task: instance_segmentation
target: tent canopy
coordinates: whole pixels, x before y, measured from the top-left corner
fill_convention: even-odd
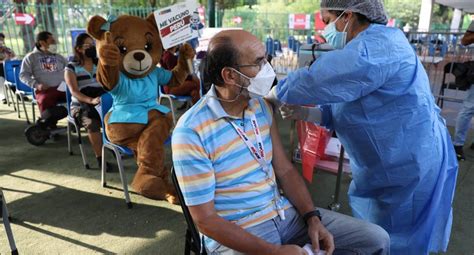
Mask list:
[[[459,9],[466,12],[470,13],[474,13],[474,0],[435,0],[436,3],[454,8]]]

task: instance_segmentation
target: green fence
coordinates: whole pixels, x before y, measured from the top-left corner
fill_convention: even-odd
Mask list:
[[[35,35],[41,31],[49,31],[54,34],[58,41],[58,51],[65,55],[72,55],[72,45],[70,31],[76,29],[85,29],[88,19],[95,15],[100,15],[105,17],[109,14],[119,15],[126,14],[145,17],[155,9],[148,7],[124,7],[118,8],[106,5],[71,5],[59,3],[50,5],[40,4],[4,4],[0,3],[0,31],[6,35],[6,45],[14,50],[17,55],[23,56],[32,50],[34,46]],[[35,18],[34,25],[18,25],[15,21],[15,13],[30,14]]]

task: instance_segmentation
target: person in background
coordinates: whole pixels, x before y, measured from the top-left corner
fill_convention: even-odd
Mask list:
[[[468,91],[466,97],[463,102],[463,105],[461,109],[458,114],[456,122],[454,139],[453,142],[456,153],[459,160],[465,160],[465,155],[463,149],[468,131],[470,126],[471,120],[474,114],[474,86],[471,86]],[[469,27],[461,40],[461,44],[465,46],[469,45],[474,43],[474,21],[472,21]],[[469,147],[474,150],[474,143]]]
[[[180,85],[175,87],[171,87],[165,86],[164,89],[165,93],[174,95],[179,96],[191,96],[193,104],[197,102],[200,98],[200,79],[194,74],[190,74],[186,79],[184,83]],[[177,54],[178,46],[176,46],[164,51],[164,52],[160,61],[160,65],[167,70],[172,70],[177,64],[178,58]]]
[[[380,225],[389,233],[391,241],[391,254],[418,255],[446,251],[450,238],[453,216],[452,206],[458,171],[458,164],[448,130],[433,97],[426,71],[401,30],[385,26],[388,20],[381,0],[321,0],[321,13],[323,22],[327,25],[322,35],[335,50],[320,55],[309,68],[302,68],[292,72],[275,87],[269,97],[286,104],[299,105],[294,109],[290,106],[281,107],[286,116],[313,121],[322,126],[333,128],[349,156],[353,178],[348,193],[353,216]],[[308,117],[301,118],[303,109],[312,110]],[[304,108],[307,104],[318,105],[317,108]]]
[[[14,51],[9,48],[5,45],[5,35],[2,33],[0,33],[0,92],[4,93],[3,92],[3,87],[5,80],[4,68],[3,66],[4,62],[15,58],[16,57]],[[1,94],[0,97],[5,104],[6,102],[5,95]],[[12,90],[16,89],[13,86]]]
[[[3,62],[12,59],[14,59],[16,56],[13,50],[7,47],[5,43],[5,35],[2,33],[0,33],[0,63],[2,66],[2,68],[0,70],[0,76],[4,77],[3,72]]]
[[[57,121],[67,116],[67,109],[56,104],[66,101],[65,93],[57,90],[58,86],[64,81],[64,70],[67,64],[66,58],[57,53],[57,41],[50,32],[44,31],[37,34],[35,47],[33,51],[26,55],[22,62],[20,74],[20,80],[35,90],[37,103],[41,113],[41,118],[38,123],[47,128],[55,129]]]
[[[100,84],[96,81],[96,74],[97,54],[95,45],[93,40],[87,33],[81,33],[76,39],[74,51],[74,61],[67,65],[64,75],[66,83],[72,95],[71,106],[71,114],[79,124],[87,129],[89,139],[95,154],[99,166],[101,166],[102,156],[102,138],[100,130],[101,128],[101,118],[94,106],[100,103],[100,96],[105,92]]]

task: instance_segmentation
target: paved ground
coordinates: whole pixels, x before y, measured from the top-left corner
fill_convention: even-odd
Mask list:
[[[68,156],[66,139],[64,135],[57,141],[48,141],[45,146],[35,147],[28,144],[22,134],[26,126],[24,119],[18,119],[12,109],[0,104],[0,185],[4,190],[9,209],[14,219],[12,227],[20,254],[84,254],[107,253],[134,254],[182,254],[184,249],[184,240],[185,222],[179,207],[143,198],[132,194],[131,198],[135,205],[131,210],[126,209],[121,189],[105,189],[100,186],[100,173],[90,148],[87,144],[86,149],[93,170],[85,170],[82,166],[78,148],[74,143],[74,156]],[[455,200],[454,223],[448,254],[474,254],[474,188],[474,151],[467,149],[468,160],[461,163]],[[331,201],[331,195],[334,191],[335,177],[324,173],[317,173],[313,184],[309,186],[314,200],[318,206],[327,206]],[[346,193],[350,178],[346,175],[343,180],[341,212],[349,214]],[[0,226],[0,254],[8,254],[7,238]],[[135,168],[133,159],[125,160],[128,182],[132,178]],[[289,124],[284,122],[279,126],[284,140],[288,146],[289,136]],[[111,173],[108,178],[109,185],[120,188],[120,181],[117,173]],[[450,124],[456,109],[448,107],[447,114]],[[108,156],[111,161],[114,157]]]

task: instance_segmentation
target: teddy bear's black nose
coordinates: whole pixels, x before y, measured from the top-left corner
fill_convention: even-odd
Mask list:
[[[141,61],[145,58],[145,54],[144,54],[140,52],[136,52],[138,53],[134,53],[133,56],[135,60],[140,61]]]

